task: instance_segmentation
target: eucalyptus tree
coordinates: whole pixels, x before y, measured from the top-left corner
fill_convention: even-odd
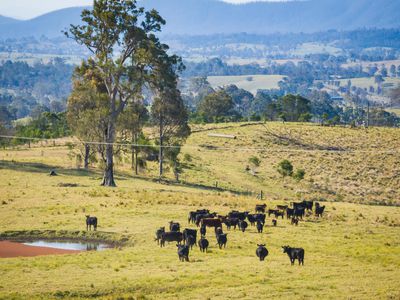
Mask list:
[[[147,11],[142,7],[138,7],[136,0],[94,0],[93,9],[84,9],[81,15],[82,25],[72,25],[66,34],[88,49],[92,54],[88,62],[94,67],[106,89],[108,108],[107,124],[104,134],[105,138],[106,160],[102,186],[115,186],[114,175],[113,146],[116,139],[116,128],[118,119],[129,103],[137,101],[148,74],[152,72],[154,60],[149,54],[149,47],[159,47],[161,52],[168,48],[159,42],[155,35],[165,23],[164,19],[155,10]]]

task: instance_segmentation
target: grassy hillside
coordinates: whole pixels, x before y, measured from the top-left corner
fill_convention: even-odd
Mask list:
[[[0,259],[0,298],[94,298],[114,299],[131,296],[140,299],[248,299],[274,297],[288,299],[320,298],[327,299],[344,299],[399,298],[400,255],[399,232],[400,208],[349,203],[343,201],[365,202],[398,200],[399,153],[379,152],[399,149],[400,138],[399,129],[352,130],[341,128],[325,128],[311,125],[269,123],[265,125],[225,124],[196,127],[182,153],[191,155],[191,161],[186,162],[183,184],[160,184],[154,181],[155,165],[139,179],[129,175],[127,162],[118,164],[117,188],[99,188],[101,174],[94,169],[88,173],[74,169],[74,162],[67,157],[69,150],[65,146],[37,145],[30,149],[0,150],[0,233],[33,230],[55,230],[59,236],[63,234],[83,236],[85,213],[99,217],[99,236],[104,238],[112,233],[130,238],[131,244],[119,249],[70,255],[29,258]],[[247,191],[264,189],[267,196],[266,202],[269,208],[298,199],[299,192],[307,198],[320,197],[344,202],[326,202],[326,215],[321,219],[310,216],[296,228],[286,220],[278,220],[278,227],[271,227],[271,218],[267,218],[267,225],[263,234],[257,234],[255,228],[251,228],[245,233],[234,231],[228,232],[228,247],[222,251],[216,248],[214,235],[210,229],[206,235],[210,242],[210,253],[204,255],[196,248],[190,254],[191,263],[179,263],[174,243],[161,250],[153,240],[154,230],[172,220],[181,222],[183,227],[187,227],[187,213],[198,208],[206,207],[223,214],[232,209],[253,210],[255,204],[260,202],[253,197],[227,190]],[[299,184],[290,179],[282,180],[274,169],[275,163],[284,158],[292,160],[296,168],[303,167],[306,171],[306,180]],[[305,248],[305,267],[290,266],[289,260],[279,247],[286,244]],[[256,177],[244,171],[250,155],[257,155],[263,160]],[[255,256],[257,243],[266,243],[270,253],[265,263],[260,263]],[[208,137],[209,132],[237,134],[237,140],[221,140]],[[225,148],[219,150],[193,146],[206,144]],[[210,187],[217,179],[222,190],[217,190]],[[59,176],[51,177],[47,174],[55,167]],[[327,193],[340,190],[342,197]],[[268,151],[243,149],[262,147]]]
[[[246,76],[209,76],[207,79],[214,89],[215,88],[222,86],[233,84],[254,94],[255,95],[258,89],[273,89],[278,88],[278,82],[282,80],[284,76],[278,75],[250,75]]]

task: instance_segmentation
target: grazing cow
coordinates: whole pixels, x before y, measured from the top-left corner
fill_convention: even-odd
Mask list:
[[[206,234],[206,226],[202,225],[200,228],[200,230],[201,236],[205,236]]]
[[[274,219],[272,221],[273,226],[276,227],[277,225],[277,221],[278,220]]]
[[[170,231],[179,232],[180,230],[180,224],[176,222],[170,221],[169,224],[170,224],[169,229],[170,227]]]
[[[207,213],[205,214],[199,214],[196,216],[196,220],[195,222],[197,227],[199,227],[201,223],[202,220],[206,218],[210,219],[214,218],[217,214],[216,213],[212,213],[212,214]]]
[[[201,210],[199,210],[193,211],[189,213],[188,222],[191,223],[195,223],[197,215],[204,214],[209,214],[209,210],[203,209]]]
[[[276,206],[277,210],[285,211],[288,207],[287,205],[278,205]]]
[[[190,247],[191,250],[193,246],[194,245],[196,244],[196,238],[191,235],[188,235],[185,240],[185,244]]]
[[[161,237],[160,247],[164,247],[165,246],[165,242],[171,242],[173,241],[178,243],[179,244],[182,242],[183,238],[183,234],[180,232],[164,232]]]
[[[154,239],[158,242],[156,243],[159,244],[163,233],[165,233],[165,227],[162,227],[158,229],[157,230],[155,234],[156,238]]]
[[[248,223],[245,221],[239,221],[239,228],[242,232],[246,232],[245,231],[248,226]]]
[[[269,209],[268,212],[268,216],[272,215],[270,214],[275,214],[275,213],[280,211],[273,209]]]
[[[254,226],[257,220],[256,219],[255,215],[253,214],[248,214],[247,217],[248,220],[252,227],[253,226]]]
[[[294,225],[298,226],[299,219],[298,218],[294,218],[294,216],[291,220],[291,224]]]
[[[231,211],[228,215],[229,218],[238,218],[239,220],[244,221],[246,218],[249,212],[243,212],[235,211]]]
[[[200,250],[200,251],[204,252],[208,252],[207,251],[209,244],[208,240],[203,236],[202,236],[198,243]]]
[[[256,205],[255,210],[256,212],[265,213],[265,211],[267,206],[266,204],[258,205],[260,204]]]
[[[294,213],[294,209],[290,208],[288,208],[287,207],[286,212],[287,219],[291,219],[293,217]]]
[[[322,217],[325,207],[326,206],[318,206],[320,207],[316,207],[316,209],[315,213],[317,217]]]
[[[222,246],[226,247],[227,239],[227,234],[221,234],[217,236],[217,243],[220,249],[222,249]]]
[[[183,238],[186,242],[188,236],[193,236],[195,240],[194,243],[198,242],[197,241],[197,230],[193,229],[184,229],[182,233],[183,233]]]
[[[189,246],[185,245],[176,244],[176,245],[178,249],[178,254],[179,260],[183,262],[186,261],[188,262],[189,260]]]
[[[237,218],[227,218],[224,222],[224,223],[227,227],[228,230],[230,230],[232,226],[233,226],[236,231],[236,225],[237,227],[240,220]]]
[[[257,257],[261,260],[259,261],[264,261],[264,259],[268,256],[269,252],[268,251],[265,247],[265,244],[261,244],[260,246],[259,244],[257,245],[258,247],[256,251],[256,253]]]
[[[302,220],[305,214],[305,208],[303,207],[299,208],[295,208],[294,211],[294,217],[300,218]]]
[[[275,218],[277,218],[281,217],[283,220],[284,218],[285,213],[282,211],[280,211],[276,210],[274,214],[275,216]]]
[[[290,259],[291,263],[291,265],[294,265],[295,260],[298,259],[299,263],[300,266],[300,264],[304,265],[304,256],[305,252],[303,248],[292,248],[289,246],[282,246],[283,250],[283,253],[287,253]]]
[[[259,221],[258,220],[256,226],[258,233],[262,233],[263,231],[264,223],[263,223]]]
[[[220,219],[204,218],[201,220],[201,224],[202,226],[213,227],[222,227],[222,224]]]
[[[90,231],[92,226],[93,226],[93,230],[96,231],[97,229],[98,220],[97,217],[90,217],[90,215],[86,215],[86,219],[87,231],[89,230]]]

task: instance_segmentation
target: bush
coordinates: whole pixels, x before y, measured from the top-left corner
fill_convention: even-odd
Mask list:
[[[298,169],[293,176],[294,179],[298,181],[300,181],[304,179],[305,174],[305,170],[303,169]]]
[[[293,167],[292,163],[288,160],[283,160],[278,164],[277,171],[284,177],[288,176],[292,176],[293,172]]]

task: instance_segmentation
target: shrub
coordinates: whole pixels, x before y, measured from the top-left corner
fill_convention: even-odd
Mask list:
[[[278,164],[277,171],[284,177],[288,176],[292,176],[293,172],[293,167],[292,163],[288,160],[283,160]]]
[[[293,178],[297,180],[298,181],[300,181],[304,179],[305,174],[305,170],[303,169],[299,169],[293,174]]]

